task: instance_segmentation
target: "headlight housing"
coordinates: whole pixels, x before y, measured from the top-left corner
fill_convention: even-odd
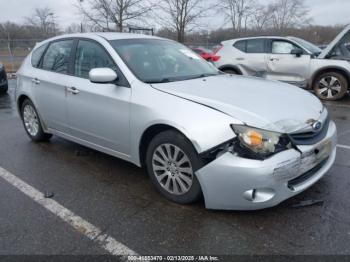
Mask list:
[[[255,159],[265,159],[275,154],[288,149],[292,148],[292,143],[287,135],[275,132],[260,129],[242,125],[232,125],[231,127],[237,136],[234,151],[243,157]]]

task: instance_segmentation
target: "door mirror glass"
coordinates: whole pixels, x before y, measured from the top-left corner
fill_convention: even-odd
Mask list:
[[[303,54],[304,53],[302,49],[298,48],[295,48],[291,50],[291,54],[296,56],[297,57],[301,57]]]
[[[118,78],[118,77],[117,73],[113,70],[109,68],[94,68],[96,69],[92,69],[89,73],[89,78],[92,83],[111,83],[117,80]]]

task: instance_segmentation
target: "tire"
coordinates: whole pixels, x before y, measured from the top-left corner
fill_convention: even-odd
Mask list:
[[[315,93],[321,100],[332,101],[338,100],[342,98],[346,95],[348,90],[349,84],[346,78],[341,74],[337,72],[325,72],[327,73],[323,73],[316,77],[314,84],[313,89]]]
[[[146,164],[147,170],[152,182],[158,191],[169,200],[179,204],[190,204],[200,199],[202,195],[200,184],[195,174],[195,172],[204,166],[204,161],[200,159],[192,144],[181,134],[175,131],[170,130],[161,133],[154,137],[147,150],[146,159]],[[168,150],[170,150],[170,159]],[[175,157],[176,153],[177,152],[177,158]]]
[[[225,69],[221,71],[227,74],[236,75],[240,75],[236,70],[232,69]]]
[[[48,134],[44,132],[36,109],[33,103],[28,99],[26,99],[23,103],[21,108],[21,112],[22,122],[25,130],[27,134],[30,138],[32,140],[35,142],[42,142],[47,141],[53,136],[50,134]]]
[[[7,93],[8,89],[8,84],[7,84],[1,88],[0,89],[0,94],[4,94]]]

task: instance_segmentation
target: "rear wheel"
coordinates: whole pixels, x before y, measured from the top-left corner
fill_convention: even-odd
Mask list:
[[[234,75],[240,75],[239,72],[235,71],[237,70],[231,69],[225,69],[221,71],[225,72],[223,73]]]
[[[336,72],[328,72],[321,74],[316,78],[313,89],[314,89],[315,93],[320,99],[330,101],[338,100],[344,97],[346,94],[348,90],[348,82],[346,78],[341,74]]]
[[[147,170],[152,182],[159,192],[171,201],[181,204],[189,204],[198,200],[202,195],[201,187],[195,173],[198,170],[203,166],[203,162],[200,158],[190,142],[181,134],[175,131],[166,131],[157,135],[151,142],[148,148],[146,158]]]
[[[36,142],[40,142],[49,140],[52,136],[51,134],[48,134],[44,132],[37,112],[34,105],[33,104],[29,99],[26,99],[23,103],[21,109],[21,114],[24,127],[26,132],[31,139]]]

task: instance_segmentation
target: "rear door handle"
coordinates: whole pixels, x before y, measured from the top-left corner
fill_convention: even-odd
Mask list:
[[[242,58],[236,58],[236,60],[240,61],[244,61],[246,59],[244,58],[240,57]]]
[[[281,59],[277,58],[270,58],[270,61],[273,61],[271,62],[275,61],[279,61]]]
[[[77,88],[73,87],[67,87],[67,91],[73,94],[74,95],[76,95],[80,93],[80,92]]]
[[[41,84],[40,83],[40,79],[39,81],[37,78],[33,78],[35,79],[32,79],[32,83],[36,84],[37,85]]]

